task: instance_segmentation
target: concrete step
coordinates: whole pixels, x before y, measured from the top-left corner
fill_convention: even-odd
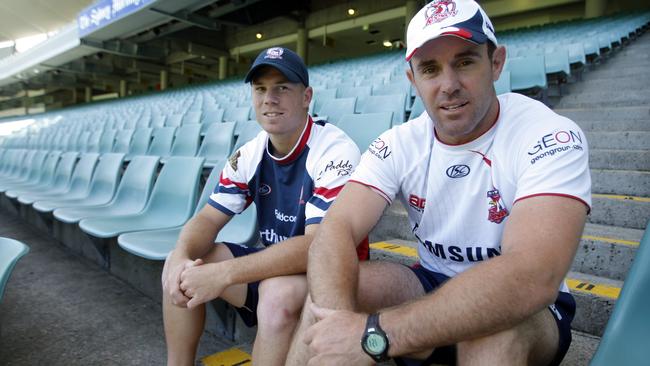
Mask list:
[[[609,60],[604,63],[598,65],[596,69],[590,72],[586,76],[585,81],[591,80],[602,79],[617,79],[623,77],[634,77],[632,76],[646,77],[647,75],[648,65],[638,65],[625,68],[621,68],[615,67],[617,65],[610,65]]]
[[[625,150],[603,149],[590,149],[589,154],[589,166],[593,169],[618,169],[625,170],[648,171],[650,170],[650,151],[646,150]]]
[[[650,197],[650,172],[646,171],[619,170],[601,169],[591,169],[592,189],[592,193],[628,195],[635,196]]]
[[[648,120],[589,120],[575,121],[585,132],[594,131],[607,131],[611,132],[620,131],[643,131],[647,132],[650,131],[650,119]]]
[[[620,90],[612,87],[615,86],[620,86],[625,88],[621,90],[637,90],[645,88],[650,84],[650,76],[630,76],[617,79],[589,78],[583,75],[583,80],[569,85],[569,95],[573,95],[577,93],[593,91]]]
[[[601,337],[624,282],[576,272],[569,272],[566,282],[577,303],[576,316],[572,324],[572,329]],[[411,265],[417,262],[417,242],[395,239],[371,243],[371,259],[386,260]]]
[[[642,230],[646,228],[650,214],[650,198],[630,196],[612,195],[592,194],[592,210],[588,218],[589,222],[593,223],[627,228],[640,229]]]
[[[588,143],[590,148],[599,149],[641,150],[650,150],[650,132],[646,131],[617,131],[613,132],[607,131],[595,131],[586,133]]]
[[[592,108],[638,106],[646,105],[650,104],[650,99],[646,94],[641,92],[640,94],[634,94],[627,96],[611,96],[610,98],[606,98],[604,94],[599,94],[587,95],[583,93],[576,96],[569,95],[562,98],[556,105],[557,108]]]
[[[582,108],[578,107],[572,108],[555,108],[555,111],[559,114],[578,122],[585,121],[642,121],[650,124],[650,107],[646,105],[647,106],[635,106],[621,107],[605,108],[601,107],[589,108]]]

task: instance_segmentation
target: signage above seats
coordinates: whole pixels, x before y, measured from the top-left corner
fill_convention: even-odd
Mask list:
[[[79,36],[83,37],[117,20],[135,12],[157,0],[101,0],[81,11],[77,17],[77,21],[79,32]]]

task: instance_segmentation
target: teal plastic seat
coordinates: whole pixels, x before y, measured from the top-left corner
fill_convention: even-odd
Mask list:
[[[87,194],[94,170],[99,158],[99,154],[95,153],[86,153],[81,156],[72,173],[69,184],[63,192],[53,192],[41,193],[19,196],[19,202],[26,204],[32,204],[37,201],[48,200],[68,199],[85,197]]]
[[[213,123],[207,131],[204,137],[197,155],[205,158],[204,166],[208,167],[212,167],[229,156],[234,142],[234,130],[236,123],[234,122],[226,122],[222,123]]]
[[[208,109],[204,110],[201,119],[201,124],[206,125],[204,124],[220,123],[223,121],[224,113],[224,109],[218,108],[210,108],[212,109]]]
[[[47,156],[48,152],[43,150],[33,150],[31,156],[31,160],[25,161],[24,176],[20,179],[16,180],[4,181],[0,183],[0,193],[5,192],[8,190],[23,187],[38,182],[42,173],[43,164]]]
[[[21,258],[29,252],[29,247],[20,241],[8,238],[0,237],[0,304],[4,296],[4,292],[6,285],[15,266],[19,259]]]
[[[355,97],[358,99],[363,97],[370,96],[372,92],[372,88],[369,84],[368,86],[358,86],[338,87],[337,98],[346,98]]]
[[[167,115],[164,126],[167,127],[178,127],[182,124],[183,116],[182,114],[170,114],[172,115]]]
[[[32,197],[42,195],[46,197],[62,194],[68,190],[73,171],[78,159],[79,153],[77,152],[67,152],[62,154],[61,159],[56,169],[53,182],[51,186],[41,187],[18,194],[18,202],[25,204],[29,204],[33,203]]]
[[[162,127],[155,129],[153,135],[153,139],[146,154],[147,155],[159,156],[162,158],[170,156],[174,138],[176,131],[176,127]]]
[[[243,122],[248,121],[251,107],[231,107],[227,108],[224,112],[223,121],[228,122]]]
[[[31,162],[36,151],[34,150],[23,150],[18,154],[16,155],[13,161],[12,167],[8,174],[3,177],[2,184],[8,184],[12,183],[19,182],[25,179],[29,172],[29,165]]]
[[[85,152],[98,153],[100,152],[100,141],[103,133],[104,132],[100,130],[98,131],[93,131],[89,136],[86,147]]]
[[[160,230],[131,232],[123,234],[118,237],[118,245],[132,254],[151,260],[165,260],[170,251],[174,249],[183,226]],[[250,246],[254,245],[258,240],[257,225],[257,214],[255,205],[253,202],[243,213],[234,216],[218,234],[215,242],[226,242],[242,244]],[[218,183],[220,174],[226,161],[220,161],[213,169],[206,182],[194,213],[195,216],[207,204],[209,197]]]
[[[139,128],[135,130],[132,138],[131,143],[128,154],[126,159],[130,160],[132,156],[139,155],[146,155],[150,145],[152,139],[153,129],[148,127],[144,128]]]
[[[236,140],[235,145],[232,150],[233,151],[237,150],[247,142],[255,138],[262,130],[261,126],[255,121],[251,121],[241,124],[242,128],[238,135]],[[236,125],[240,125],[239,121]],[[237,132],[234,133],[237,134]]]
[[[151,230],[175,227],[184,224],[192,215],[198,194],[198,185],[204,159],[195,157],[170,157],[161,170],[157,180],[154,185],[150,198],[142,212],[136,214],[115,216],[100,218],[91,218],[80,220],[79,227],[88,234],[100,238],[106,238],[115,237],[123,233],[144,230]]]
[[[321,114],[321,110],[326,101],[331,100],[336,98],[337,92],[336,87],[331,89],[315,89],[314,92],[313,100],[312,113],[317,115]]]
[[[182,124],[182,125],[191,124],[199,124],[201,120],[202,116],[202,112],[200,111],[188,111],[183,115]]]
[[[547,82],[545,68],[545,59],[543,55],[533,55],[526,57],[521,57],[511,58],[509,61],[509,70],[511,74],[511,84],[512,90],[525,90],[537,88],[545,89],[547,86]]]
[[[195,156],[199,147],[201,126],[197,123],[195,124],[191,124],[183,125],[177,129],[177,130],[173,144],[171,148],[171,156]]]
[[[344,115],[341,120],[337,125],[337,127],[344,131],[356,144],[361,152],[365,151],[372,142],[383,132],[391,128],[392,112],[381,112],[377,113],[355,114]]]
[[[571,75],[571,71],[568,51],[565,49],[558,49],[550,52],[545,53],[545,71],[547,75],[553,75],[560,78],[566,78]]]
[[[406,94],[402,93],[398,94],[382,95],[376,95],[364,97],[359,99],[357,105],[357,112],[362,114],[382,112],[392,112],[392,126],[401,125],[405,119],[405,108]]]
[[[494,85],[497,96],[498,95],[506,93],[511,92],[511,85],[510,72],[506,70],[503,70],[498,80],[494,82]]]
[[[48,154],[43,165],[42,172],[38,181],[32,184],[22,186],[19,188],[7,190],[4,194],[10,198],[17,198],[20,194],[24,194],[32,191],[36,191],[50,187],[54,181],[56,169],[57,166],[61,157],[61,151],[53,151]]]
[[[627,275],[622,289],[597,350],[590,364],[592,366],[607,366],[611,365],[624,366],[644,365],[648,363],[648,346],[650,338],[650,280],[650,223],[649,221],[635,256],[633,264]]]
[[[70,194],[61,199],[37,201],[33,204],[34,209],[40,212],[49,212],[61,207],[81,207],[99,205],[108,203],[112,198],[118,184],[124,158],[124,154],[112,153],[108,153],[101,156],[89,183],[87,191],[81,192],[77,195]]]
[[[115,142],[113,148],[113,152],[117,153],[121,153],[128,154],[130,151],[131,142],[133,138],[134,133],[134,129],[127,129],[118,131],[115,137]]]
[[[110,129],[112,130],[105,130],[100,136],[99,145],[99,149],[98,149],[100,153],[109,153],[113,151],[114,144],[116,138],[117,130]]]
[[[357,99],[356,97],[350,97],[348,98],[343,98],[333,99],[326,101],[320,110],[319,116],[324,115],[330,123],[337,124],[343,115],[349,114],[353,114],[355,110]]]
[[[141,212],[145,207],[150,195],[156,175],[159,164],[159,157],[151,156],[135,156],[128,165],[124,173],[114,196],[112,200],[106,204],[89,207],[57,208],[53,213],[54,217],[58,220],[67,223],[76,223],[85,218],[105,217],[137,214]]]

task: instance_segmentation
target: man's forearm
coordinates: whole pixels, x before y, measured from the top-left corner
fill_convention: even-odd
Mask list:
[[[215,227],[213,223],[199,215],[197,215],[186,223],[180,233],[175,251],[180,255],[186,256],[193,260],[204,256],[211,248],[214,244],[214,240],[220,228]]]
[[[356,251],[356,247],[346,223],[338,222],[325,222],[309,251],[309,267],[308,276],[312,301],[320,306],[333,309],[341,309],[354,310],[356,303],[356,293],[358,281],[358,259]],[[333,221],[327,217],[323,221]]]

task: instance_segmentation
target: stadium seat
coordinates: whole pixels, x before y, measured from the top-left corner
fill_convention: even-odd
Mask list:
[[[202,115],[202,111],[188,111],[183,116],[182,121],[182,125],[189,124],[197,124],[201,122]]]
[[[566,81],[571,74],[571,70],[568,51],[565,49],[560,49],[545,53],[545,70],[547,77],[553,80],[558,80],[561,82]]]
[[[53,184],[55,176],[56,169],[62,154],[60,151],[51,151],[48,155],[42,167],[42,173],[40,176],[38,181],[32,184],[20,186],[19,188],[16,188],[5,191],[5,195],[10,198],[15,198],[22,194],[32,191],[38,191],[49,188]]]
[[[650,221],[635,255],[634,261],[627,275],[620,295],[617,301],[595,355],[591,361],[590,366],[605,366],[612,365],[629,366],[646,364],[648,359],[647,347],[650,336],[650,292],[650,265]]]
[[[5,176],[3,176],[2,184],[8,184],[23,181],[29,173],[29,167],[34,155],[36,152],[36,150],[25,150],[21,149],[15,156],[11,167]]]
[[[113,152],[118,153],[122,153],[127,154],[130,152],[130,148],[133,137],[135,131],[132,129],[126,129],[118,131],[115,137],[115,142],[113,148]]]
[[[183,120],[183,116],[184,115],[175,113],[176,114],[171,114],[166,116],[164,127],[177,127],[181,126]]]
[[[170,157],[161,170],[152,191],[151,196],[144,209],[139,214],[123,215],[100,218],[90,218],[81,220],[79,224],[80,228],[89,235],[100,238],[116,237],[120,234],[134,231],[151,230],[176,227],[186,222],[193,212],[198,192],[198,184],[204,158],[190,157]]]
[[[88,207],[62,208],[56,209],[53,213],[55,218],[63,222],[70,223],[76,223],[85,218],[105,217],[138,214],[143,210],[147,203],[155,180],[157,171],[159,164],[159,157],[155,156],[135,156],[129,163],[125,170],[115,194],[112,200],[107,204]]]
[[[416,97],[411,108],[411,113],[409,117],[409,119],[413,119],[418,117],[425,111],[423,103],[420,97],[416,95]]]
[[[115,141],[117,130],[110,129],[112,130],[106,130],[102,133],[100,137],[98,151],[101,153],[108,153],[112,152]]]
[[[213,167],[220,161],[227,158],[230,154],[234,141],[234,134],[235,122],[226,122],[222,123],[212,123],[206,133],[199,150],[197,156],[204,157],[205,161],[204,166],[209,167]]]
[[[511,90],[519,92],[528,95],[545,103],[547,102],[547,80],[545,68],[545,60],[544,55],[531,55],[531,56],[511,58],[508,64],[508,68],[511,78]]]
[[[86,153],[81,155],[81,157],[75,166],[67,186],[60,191],[52,191],[21,195],[17,198],[19,202],[25,204],[31,204],[37,201],[46,200],[50,200],[66,198],[75,198],[82,197],[87,193],[92,176],[96,165],[100,155],[96,153]]]
[[[392,126],[401,125],[405,120],[405,110],[406,94],[400,93],[401,94],[380,95],[368,96],[358,99],[356,108],[358,113],[361,113],[392,112]]]
[[[333,124],[337,124],[343,115],[348,114],[353,114],[355,110],[357,99],[356,97],[352,97],[348,98],[342,98],[332,99],[325,102],[320,111],[319,116],[327,116],[328,121]]]
[[[223,120],[225,122],[244,122],[249,120],[249,116],[251,107],[232,107],[225,109]]]
[[[255,121],[251,121],[244,124],[236,140],[235,145],[232,150],[233,152],[236,151],[247,142],[255,138],[262,130],[261,126]],[[241,124],[238,121],[237,125]]]
[[[208,109],[204,111],[202,116],[201,123],[204,124],[215,123],[219,123],[223,121],[224,111],[225,110],[218,108],[220,109]]]
[[[67,207],[84,207],[105,204],[111,200],[115,192],[120,176],[124,155],[120,153],[108,153],[101,156],[90,181],[88,185],[88,189],[84,192],[80,190],[78,194],[75,195],[71,193],[60,199],[37,201],[33,204],[34,209],[40,212],[50,212],[58,208]]]
[[[188,124],[180,126],[177,130],[171,150],[171,156],[195,156],[199,146],[201,124]]]
[[[336,87],[331,89],[322,89],[314,90],[314,94],[312,100],[313,104],[311,108],[311,113],[316,115],[320,114],[320,111],[324,103],[329,100],[336,98],[337,91]]]
[[[153,132],[153,128],[137,128],[134,132],[128,154],[125,160],[130,160],[132,156],[139,155],[146,155],[150,145],[152,138]]]
[[[364,152],[373,141],[383,132],[391,128],[392,120],[392,112],[380,112],[378,113],[356,114],[348,114],[343,116],[337,125],[337,127],[344,131],[356,144],[361,152]]]
[[[31,160],[25,160],[24,172],[19,179],[13,180],[9,180],[0,182],[0,193],[4,192],[10,189],[14,189],[36,183],[40,178],[44,161],[47,156],[48,152],[44,150],[31,150]]]
[[[100,153],[100,142],[103,131],[99,130],[98,131],[94,131],[90,133],[85,149],[84,148],[83,152]]]
[[[340,86],[342,87],[338,87],[337,98],[346,98],[355,97],[359,98],[371,95],[372,91],[372,86],[352,86],[346,87]]]
[[[154,130],[153,134],[153,138],[150,145],[146,155],[159,156],[162,158],[170,156],[175,134],[177,129],[176,127],[162,127]]]
[[[132,254],[151,260],[165,260],[170,251],[174,249],[182,226],[160,230],[134,232],[122,234],[118,237],[118,245]],[[216,241],[242,244],[251,246],[258,241],[256,204],[252,203],[243,213],[234,216],[218,234]],[[218,161],[207,180],[195,210],[194,216],[207,204],[210,195],[218,183],[219,177],[226,160]]]
[[[494,82],[494,86],[496,91],[497,96],[498,95],[509,92],[511,91],[511,87],[510,72],[506,70],[503,70],[498,80]]]
[[[29,252],[29,247],[21,242],[10,238],[0,237],[0,305],[4,297],[4,293],[6,285],[17,262],[21,258]]]

